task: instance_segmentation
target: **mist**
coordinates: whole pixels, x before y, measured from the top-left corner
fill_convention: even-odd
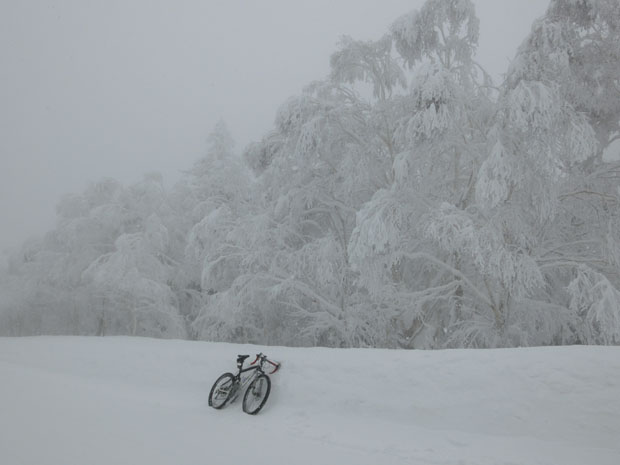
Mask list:
[[[63,194],[78,192],[102,178],[110,177],[125,183],[137,182],[145,172],[162,172],[167,187],[173,185],[184,171],[206,152],[206,136],[220,118],[227,122],[239,152],[250,142],[260,139],[272,124],[278,107],[312,80],[324,78],[329,72],[329,57],[343,34],[365,40],[378,39],[398,16],[422,5],[423,1],[387,0],[383,2],[351,0],[303,2],[280,0],[256,2],[235,1],[113,2],[74,1],[46,2],[3,1],[0,7],[0,61],[3,67],[0,82],[0,156],[2,168],[0,172],[0,250],[21,245],[30,236],[42,234],[54,226],[56,205]],[[535,19],[544,13],[548,1],[479,0],[475,2],[481,25],[478,60],[498,82]]]

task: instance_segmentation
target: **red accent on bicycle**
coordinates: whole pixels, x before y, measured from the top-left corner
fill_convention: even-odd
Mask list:
[[[280,368],[281,364],[280,362],[273,362],[267,359],[266,362],[267,362],[275,367],[270,373],[271,374],[275,373]]]
[[[255,360],[249,365],[253,365],[260,360],[262,360],[262,361],[261,365],[266,362],[274,367],[272,371],[267,374],[272,374],[276,372],[280,368],[281,364],[280,362],[276,362],[269,360],[266,356],[261,353],[259,353],[258,355],[257,353]]]

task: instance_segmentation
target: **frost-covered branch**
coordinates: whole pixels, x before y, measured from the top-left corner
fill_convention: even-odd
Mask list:
[[[463,281],[474,294],[484,303],[491,308],[494,308],[493,303],[460,271],[431,255],[423,252],[418,252],[416,253],[405,253],[403,256],[412,260],[422,259],[429,261],[434,264],[449,272]]]
[[[604,193],[588,190],[581,190],[573,192],[563,194],[559,196],[559,200],[563,200],[569,197],[575,197],[581,195],[590,195],[597,196],[605,200],[616,203],[618,202],[618,198]]]

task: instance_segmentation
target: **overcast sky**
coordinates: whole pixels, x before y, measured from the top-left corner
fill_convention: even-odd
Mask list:
[[[297,93],[309,82],[327,75],[329,57],[343,33],[361,39],[378,39],[398,16],[423,5],[423,0],[165,0],[1,0],[0,11],[0,251],[53,228],[55,204],[64,193],[80,192],[90,183],[109,176],[126,183],[138,182],[145,172],[161,171],[169,188],[206,149],[206,136],[220,117],[226,121],[240,149],[270,129],[278,106],[288,97]],[[478,60],[498,79],[536,19],[543,14],[549,0],[474,0],[482,26]]]

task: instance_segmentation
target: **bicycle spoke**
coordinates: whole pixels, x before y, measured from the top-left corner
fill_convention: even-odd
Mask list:
[[[211,392],[209,396],[209,405],[217,409],[221,408],[226,404],[230,397],[234,388],[234,380],[232,374],[228,373],[221,376],[216,382],[212,388]]]
[[[248,409],[253,412],[261,403],[263,399],[265,388],[265,382],[263,378],[259,378],[256,383],[255,383],[250,387],[251,391],[249,395],[248,404]]]

